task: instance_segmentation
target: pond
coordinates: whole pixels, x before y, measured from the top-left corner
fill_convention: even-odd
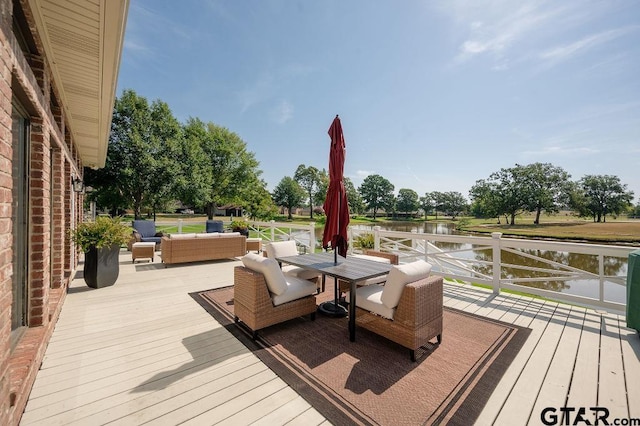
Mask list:
[[[523,250],[523,254],[540,257],[562,265],[568,265],[572,267],[598,274],[599,265],[598,256],[591,255],[543,250]],[[599,280],[583,280],[555,281],[546,281],[523,283],[518,284],[554,291],[598,299]],[[453,235],[458,234],[453,223],[425,222],[423,223],[386,223],[380,226],[382,230],[420,233]],[[490,250],[484,251],[471,251],[473,245],[444,242],[438,242],[433,244],[445,251],[457,250],[456,257],[486,261],[492,261],[492,254]],[[501,260],[503,264],[517,265],[535,268],[549,268],[548,264],[503,250],[501,254]],[[604,267],[606,276],[625,276],[627,271],[627,258],[606,257]],[[605,300],[620,303],[626,303],[626,287],[610,282],[605,282],[604,296]],[[503,278],[513,278],[542,277],[549,275],[539,272],[505,267],[503,271]],[[479,272],[491,275],[491,267],[480,265],[473,268]],[[373,230],[373,226],[353,225],[357,229]]]

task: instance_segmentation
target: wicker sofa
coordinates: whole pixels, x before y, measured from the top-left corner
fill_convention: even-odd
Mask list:
[[[202,233],[200,234],[174,234],[170,236],[163,236],[161,240],[161,254],[162,262],[166,265],[171,264],[202,261],[232,258],[246,255],[246,237],[235,233]]]
[[[381,294],[385,289],[383,285],[375,284],[358,288],[356,302],[356,325],[369,330],[401,345],[409,349],[411,361],[416,361],[415,350],[423,346],[436,337],[439,344],[442,340],[443,322],[443,277],[434,275],[426,275],[414,281],[403,284],[399,287],[400,295],[399,300],[393,309],[383,305]],[[386,285],[397,278],[395,268],[401,269],[407,265],[392,268]]]
[[[254,339],[257,331],[266,327],[305,315],[310,315],[311,320],[315,320],[316,304],[315,298],[316,286],[314,282],[291,276],[285,276],[273,259],[258,260],[259,256],[250,253],[243,258],[244,266],[235,266],[234,271],[234,305],[235,323],[241,321],[252,330]],[[274,288],[274,282],[279,280],[284,287],[282,293]],[[263,266],[256,266],[260,262]],[[286,297],[288,291],[290,297]],[[273,293],[277,291],[281,294]],[[266,266],[270,261],[270,265]]]

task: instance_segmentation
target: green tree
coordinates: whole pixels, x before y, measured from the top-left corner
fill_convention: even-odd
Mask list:
[[[172,160],[181,142],[181,131],[179,125],[166,104],[158,100],[149,105],[146,98],[139,96],[132,90],[125,90],[120,98],[115,101],[106,163],[104,168],[87,173],[86,181],[95,189],[93,197],[103,206],[116,210],[133,207],[135,218],[141,218],[143,206],[154,210],[172,198],[172,182],[179,171]]]
[[[206,195],[202,201],[206,208],[208,218],[212,219],[217,205],[234,204],[244,206],[247,200],[250,189],[250,185],[262,182],[259,178],[261,172],[258,168],[259,164],[253,153],[247,150],[246,143],[236,134],[225,128],[210,122],[205,124],[197,119],[193,119],[193,125],[204,127],[206,136],[201,142],[201,146],[211,171],[212,180]]]
[[[466,198],[459,192],[452,191],[443,193],[442,204],[442,209],[450,214],[452,219],[455,219],[459,214],[463,212],[468,208],[468,204]]]
[[[406,214],[412,213],[418,210],[420,206],[418,193],[413,190],[405,188],[401,188],[398,193],[396,200],[396,206],[397,210]]]
[[[361,196],[358,192],[350,178],[344,177],[344,183],[345,189],[347,193],[347,196],[349,207],[350,212],[357,215],[363,214],[365,209],[365,205],[363,200]]]
[[[310,166],[305,166],[304,164],[300,164],[296,170],[294,178],[302,188],[306,191],[310,212],[310,218],[313,219],[314,200],[319,190],[320,182],[320,172],[316,167]]]
[[[423,210],[424,214],[426,220],[428,215],[434,208],[434,201],[432,198],[430,193],[425,193],[425,195],[424,196],[419,198],[420,208]]]
[[[570,189],[570,176],[565,170],[560,167],[556,167],[549,163],[535,163],[525,166],[515,165],[521,170],[523,179],[522,186],[522,191],[526,192],[528,200],[527,205],[527,210],[536,212],[534,224],[540,224],[540,215],[543,210],[547,213],[557,213],[561,206],[568,204]]]
[[[364,201],[367,208],[373,210],[373,219],[375,220],[377,216],[377,211],[382,208],[388,210],[393,209],[395,198],[393,193],[394,187],[389,181],[380,175],[374,174],[366,177],[358,190]]]
[[[323,206],[325,201],[328,189],[329,179],[327,171],[324,169],[319,172],[319,176],[317,190],[315,194],[314,199],[315,206]],[[346,177],[345,179],[345,187],[346,185]]]
[[[273,200],[278,206],[282,206],[288,208],[288,217],[291,221],[293,219],[292,214],[293,209],[300,206],[304,201],[306,194],[305,190],[291,177],[284,177],[278,184],[274,190],[273,195]]]
[[[609,214],[617,215],[625,211],[630,206],[633,199],[633,192],[627,190],[627,185],[621,183],[617,176],[605,175],[585,175],[578,183],[579,192],[573,194],[572,201],[573,207],[583,216],[589,216],[593,217],[594,222],[606,222],[606,216]]]
[[[499,196],[495,182],[492,182],[482,179],[476,182],[470,191],[470,196],[472,200],[471,210],[474,216],[489,218],[494,217],[498,218],[498,223],[500,223],[501,208]]]

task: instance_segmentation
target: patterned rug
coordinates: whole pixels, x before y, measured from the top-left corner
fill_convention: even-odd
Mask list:
[[[436,424],[469,425],[477,418],[496,385],[527,338],[530,330],[448,308],[444,309],[444,327],[442,344],[432,343],[417,352],[417,363],[410,362],[408,349],[361,328],[356,330],[356,342],[349,342],[347,319],[326,317],[318,313],[314,322],[307,317],[288,321],[259,331],[257,340],[253,341],[247,329],[233,322],[233,286],[223,288],[192,294],[193,298],[249,348],[271,369],[333,424],[379,424],[386,425],[409,424]],[[317,303],[332,299],[332,290],[317,296]]]

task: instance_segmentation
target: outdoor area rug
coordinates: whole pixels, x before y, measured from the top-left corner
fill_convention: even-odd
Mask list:
[[[258,339],[253,342],[247,329],[233,322],[233,286],[192,294],[193,298],[258,356],[262,361],[333,424],[451,424],[470,425],[477,418],[496,385],[527,338],[530,330],[445,307],[443,339],[440,345],[435,342],[416,352],[417,362],[411,362],[408,349],[361,328],[356,328],[356,342],[349,342],[347,318],[330,318],[317,313],[315,322],[306,317],[296,319],[258,331]],[[332,290],[317,295],[317,303],[332,299]]]

